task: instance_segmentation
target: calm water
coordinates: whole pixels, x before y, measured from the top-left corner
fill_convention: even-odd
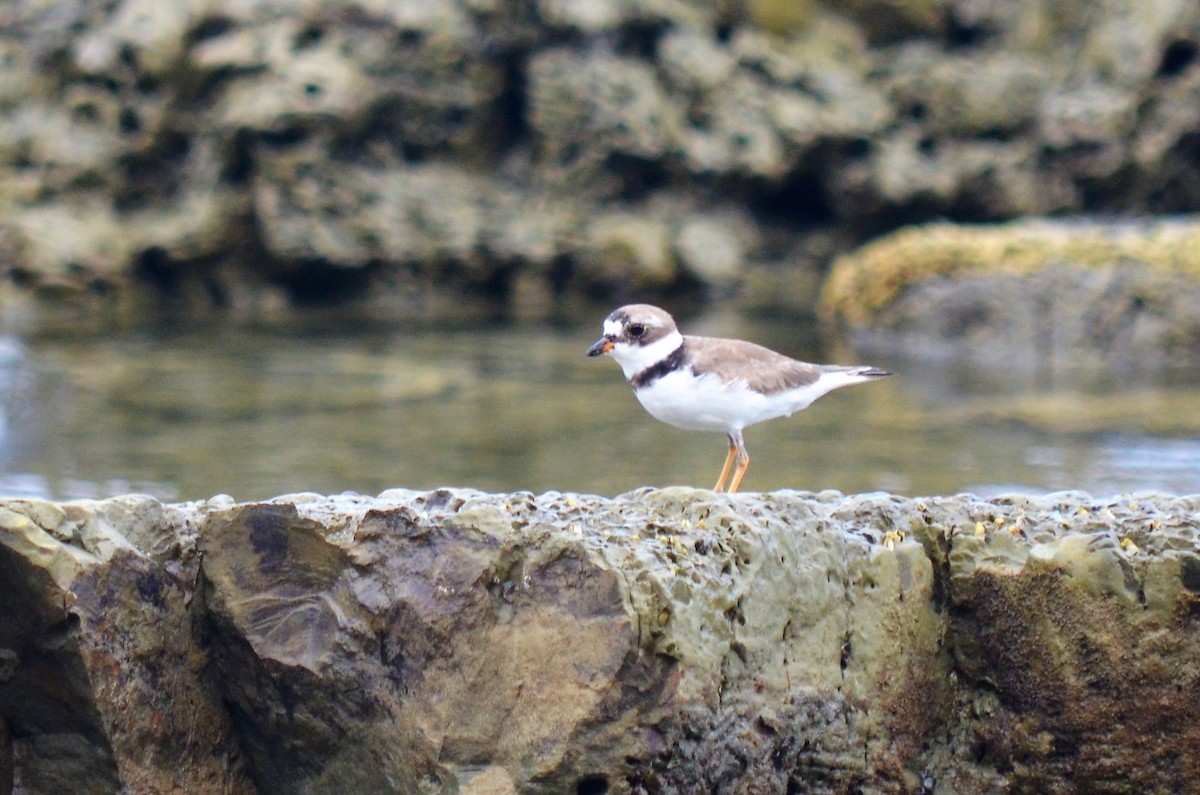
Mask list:
[[[81,338],[0,339],[0,494],[68,498],[141,491],[176,501],[227,493],[243,501],[299,491],[376,493],[390,487],[469,486],[487,490],[577,491],[615,494],[645,485],[712,485],[726,452],[723,435],[683,432],[654,421],[640,409],[614,361],[585,358],[584,351],[598,335],[602,311],[574,326],[378,329],[348,333],[327,328],[283,331],[212,328]],[[1011,383],[1006,374],[884,359],[823,347],[810,328],[776,319],[747,320],[728,311],[685,319],[686,331],[751,338],[803,359],[882,365],[898,374],[894,378],[833,393],[798,415],[750,428],[745,435],[753,460],[744,488],[900,492],[908,495],[1085,489],[1099,495],[1148,489],[1200,493],[1200,381],[1185,374],[1168,383],[1108,384],[1103,374],[1089,374],[1086,384]]]

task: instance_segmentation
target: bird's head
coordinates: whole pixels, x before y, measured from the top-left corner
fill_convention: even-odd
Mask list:
[[[682,342],[682,338],[671,315],[657,307],[645,304],[626,305],[612,312],[605,320],[603,326],[603,336],[586,351],[588,356],[611,355],[622,368],[627,378],[660,361],[676,350]]]

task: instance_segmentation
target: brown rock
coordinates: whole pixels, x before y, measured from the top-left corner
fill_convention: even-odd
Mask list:
[[[203,674],[207,655],[195,644],[192,602],[198,562],[186,514],[144,497],[125,497],[99,503],[81,502],[59,506],[38,501],[7,500],[0,510],[0,644],[7,662],[0,680],[0,720],[7,726],[11,744],[12,776],[19,792],[253,793],[230,718]]]
[[[253,505],[219,501],[165,506],[143,496],[64,504],[8,499],[0,507],[0,773],[20,791],[142,792],[723,793],[961,792],[1184,791],[1200,770],[1191,705],[1200,693],[1190,619],[1200,586],[1194,499],[1149,495],[1100,502],[1078,493],[982,501],[968,495],[931,499],[784,492],[730,497],[691,489],[642,490],[613,499],[552,493],[497,495],[446,489],[425,493],[395,490],[374,498],[295,495]]]

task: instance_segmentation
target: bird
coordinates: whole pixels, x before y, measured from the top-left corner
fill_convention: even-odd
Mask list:
[[[615,359],[642,406],[656,419],[685,430],[722,431],[728,436],[728,453],[713,491],[722,493],[728,479],[728,494],[737,492],[749,466],[750,457],[742,435],[745,428],[766,420],[795,414],[832,390],[892,375],[874,366],[845,366],[813,364],[799,361],[749,341],[681,334],[673,317],[663,309],[649,304],[630,304],[614,310],[603,322],[603,335],[586,350],[589,357],[607,355]]]

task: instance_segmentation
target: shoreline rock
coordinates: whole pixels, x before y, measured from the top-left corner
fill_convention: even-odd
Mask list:
[[[855,343],[866,349],[918,352],[927,357],[955,359],[1022,372],[1034,369],[1051,373],[1108,369],[1121,374],[1191,368],[1200,360],[1200,222],[1194,216],[1141,222],[1023,220],[1001,225],[938,224],[901,230],[836,259],[825,285],[819,310],[826,326],[849,332]]]
[[[1200,119],[1200,10],[1177,0],[1161,0],[1137,15],[1116,0],[1062,9],[1028,1],[1009,4],[860,0],[834,8],[806,1],[717,4],[599,0],[580,10],[558,0],[533,4],[434,0],[403,10],[366,2],[285,6],[188,1],[164,10],[149,0],[121,0],[93,8],[20,4],[3,12],[0,67],[0,302],[33,318],[63,303],[83,316],[152,317],[167,303],[197,314],[406,298],[413,284],[470,291],[513,310],[547,316],[565,298],[638,288],[666,295],[728,292],[775,268],[803,281],[807,265],[789,254],[831,237],[851,246],[904,225],[944,218],[979,222],[1045,215],[1192,212],[1200,195],[1194,132]],[[669,227],[618,245],[597,245],[591,219],[650,212]],[[534,302],[531,280],[551,294]]]
[[[1200,692],[1192,614],[1200,599],[1199,498],[1146,494],[1105,501],[1072,491],[1035,498],[845,496],[834,492],[725,495],[673,487],[606,498],[586,495],[391,490],[376,498],[301,494],[241,505],[227,498],[169,506],[143,495],[58,504],[34,500],[0,500],[0,776],[36,793],[84,774],[95,792],[602,792],[621,793],[756,792],[1051,792],[1182,791],[1200,770],[1191,706]]]

